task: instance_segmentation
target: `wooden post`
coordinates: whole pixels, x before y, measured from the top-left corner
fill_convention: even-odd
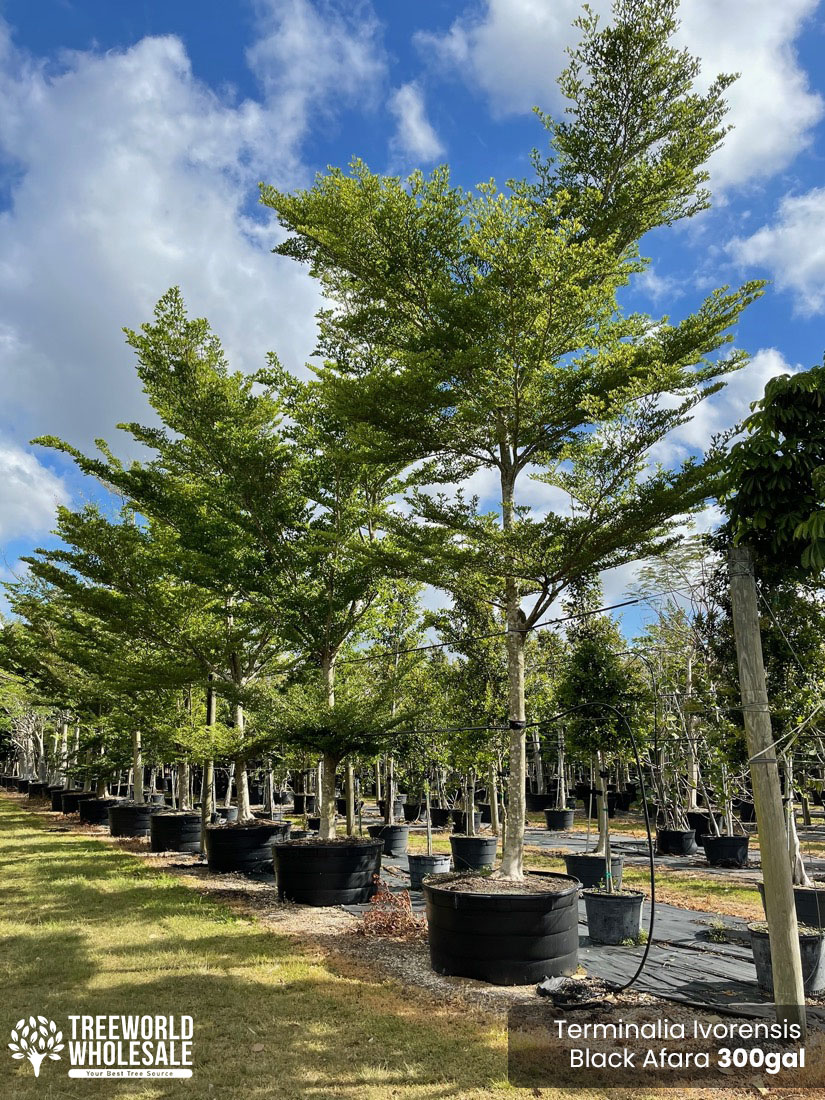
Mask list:
[[[729,570],[732,614],[738,663],[741,694],[759,838],[777,1017],[800,1025],[804,1037],[806,1026],[805,1002],[798,933],[776,749],[774,745],[766,685],[752,556],[746,546],[732,547],[729,556]]]

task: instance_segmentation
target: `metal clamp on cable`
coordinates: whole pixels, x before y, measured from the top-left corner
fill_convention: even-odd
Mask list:
[[[522,720],[512,720],[512,718],[509,722],[509,728],[511,731],[516,730],[524,730],[527,725],[526,721]]]

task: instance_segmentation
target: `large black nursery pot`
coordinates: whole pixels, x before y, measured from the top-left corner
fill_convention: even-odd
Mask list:
[[[189,811],[162,811],[152,815],[150,821],[150,847],[153,852],[174,851],[196,853],[200,852],[201,817],[200,813]]]
[[[530,880],[541,878],[549,889],[540,891],[505,889],[501,883],[484,892],[486,884],[481,884],[471,891],[450,889],[451,880],[467,876],[436,876],[423,882],[428,924],[431,965],[436,972],[472,978],[500,985],[520,985],[538,982],[547,976],[573,975],[578,967],[578,882],[566,875],[532,873]]]
[[[546,809],[555,806],[557,799],[557,787],[558,785],[557,780],[551,787],[550,791],[546,793],[541,793],[527,792],[525,797],[526,799],[526,808],[528,812],[542,812]]]
[[[314,812],[316,808],[316,797],[314,794],[296,793],[293,796],[293,809],[295,815],[300,815]]]
[[[574,822],[574,809],[545,809],[544,813],[546,824],[547,831],[566,831],[572,829]]]
[[[347,810],[346,801],[346,797],[338,797],[336,800],[336,811],[343,819],[346,815]],[[359,808],[363,806],[363,802],[357,798],[354,801],[354,812],[357,818]]]
[[[743,868],[747,866],[748,859],[749,835],[725,835],[716,836],[707,834],[700,837],[708,863],[713,866],[736,868]]]
[[[408,844],[409,825],[396,825],[375,824],[367,826],[370,837],[383,840],[383,853],[388,856],[398,856],[406,853]]]
[[[108,814],[111,836],[148,836],[150,832],[150,822],[153,815],[162,809],[159,805],[152,803],[145,803],[141,804],[123,801],[108,807]]]
[[[30,783],[29,779],[21,778],[17,780],[16,788],[19,793],[28,793]]]
[[[825,929],[799,933],[799,940],[804,990],[807,996],[825,991]],[[772,965],[768,930],[762,925],[750,925],[751,942],[759,989],[764,993],[773,995]]]
[[[694,830],[657,829],[656,836],[656,844],[658,853],[664,855],[687,856],[693,854],[697,849]]]
[[[478,807],[482,824],[492,824],[492,807],[490,803],[480,803]]]
[[[381,839],[368,840],[348,837],[337,840],[277,840],[271,846],[276,885],[280,899],[317,907],[362,903],[368,901],[376,891],[376,877],[380,875],[383,844]]]
[[[433,828],[446,828],[451,822],[451,810],[448,808],[431,806],[430,811],[430,820]]]
[[[604,856],[587,853],[581,854],[569,853],[564,856],[567,874],[577,879],[585,889],[596,888],[605,881],[606,863]],[[615,889],[621,888],[623,865],[623,856],[611,854],[611,875]]]
[[[28,798],[41,798],[45,796],[48,784],[41,781],[30,781],[28,788]]]
[[[222,824],[233,823],[238,820],[238,806],[222,807],[215,808],[212,812],[210,820],[210,824]]]
[[[318,832],[320,829],[320,824],[321,820],[320,816],[307,816],[307,829],[312,832]]]
[[[448,873],[450,869],[451,859],[450,855],[445,853],[432,854],[434,855],[420,854],[409,854],[408,858],[411,890],[420,891],[422,887],[422,880],[425,876]]]
[[[754,802],[738,799],[733,801],[733,811],[742,823],[754,823],[756,820],[756,814]]]
[[[798,924],[814,928],[825,928],[825,883],[820,883],[818,888],[814,887],[794,886],[793,889],[795,906]],[[764,883],[760,881],[757,885],[764,908],[765,898]]]
[[[454,809],[451,816],[456,832],[462,834],[467,832],[468,818],[469,816],[467,812],[463,810]],[[481,814],[474,810],[473,817],[474,830],[479,830],[481,826]]]
[[[690,828],[694,830],[696,837],[700,838],[706,835],[710,835],[712,831],[710,827],[710,820],[711,814],[707,811],[688,811],[686,815],[688,822]],[[717,827],[721,832],[724,828],[724,822],[723,815],[719,813],[714,813],[713,816],[716,822]]]
[[[403,804],[403,818],[407,823],[411,823],[417,820],[420,816],[422,807],[419,803],[415,802],[411,803],[407,802]]]
[[[92,799],[97,797],[94,792],[75,790],[63,792],[61,796],[61,810],[64,815],[74,814],[78,812],[78,801]]]
[[[153,792],[155,793],[146,792],[146,800],[152,804],[162,806],[166,805],[166,796],[164,792],[160,791]]]
[[[588,925],[588,938],[597,943],[616,945],[628,940],[637,940],[641,929],[641,909],[644,896],[641,891],[625,891],[614,893],[597,890],[585,890],[582,895],[584,899]]]
[[[206,830],[206,851],[209,870],[223,872],[243,871],[250,872],[265,869],[272,861],[272,843],[277,840],[287,840],[291,823],[286,822],[259,821],[253,824],[209,825]]]
[[[450,840],[454,870],[459,871],[479,871],[492,869],[496,857],[498,841],[496,837],[485,837],[461,835],[451,835]]]
[[[62,812],[62,797],[64,793],[69,793],[67,788],[60,787],[52,790],[50,793],[51,799],[51,809],[55,812]]]
[[[393,804],[393,817],[395,821],[404,818],[404,803],[397,799]],[[377,802],[380,816],[383,818],[386,812],[386,799],[378,799]]]
[[[596,793],[594,791],[591,799],[585,797],[584,804],[585,814],[592,819],[597,819],[598,815],[598,806]],[[614,819],[617,807],[617,796],[616,792],[608,792],[607,797],[608,819]]]
[[[115,798],[85,797],[78,802],[78,809],[80,820],[87,824],[108,826],[109,822],[108,812],[110,807],[117,804],[120,800]]]

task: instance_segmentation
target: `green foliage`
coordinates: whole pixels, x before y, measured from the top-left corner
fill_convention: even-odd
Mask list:
[[[760,572],[771,571],[785,575],[793,568],[798,578],[821,574],[825,566],[825,382],[825,367],[819,365],[804,372],[776,377],[767,382],[764,395],[744,423],[745,437],[732,446],[724,501],[734,540],[747,542],[759,558]]]

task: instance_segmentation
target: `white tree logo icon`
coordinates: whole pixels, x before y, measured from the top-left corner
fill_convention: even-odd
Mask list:
[[[35,1077],[39,1076],[41,1065],[45,1058],[60,1060],[60,1051],[63,1050],[62,1032],[58,1030],[54,1021],[47,1020],[44,1016],[30,1016],[28,1022],[22,1018],[11,1032],[12,1042],[8,1044],[14,1059],[28,1058],[33,1067]]]

